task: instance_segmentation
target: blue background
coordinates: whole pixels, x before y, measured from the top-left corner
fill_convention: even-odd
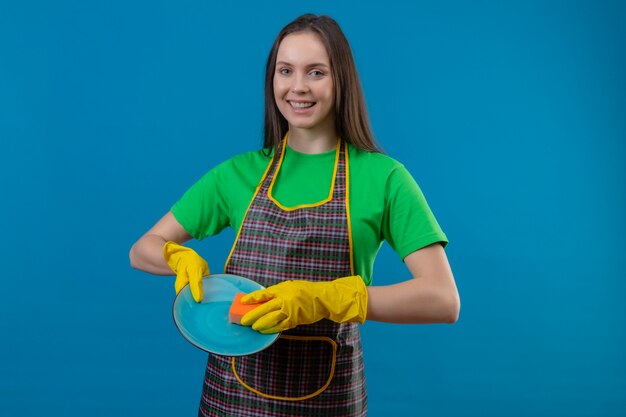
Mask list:
[[[470,416],[626,416],[625,282],[626,210],[626,8],[623,1],[441,2],[238,2],[217,6],[205,1],[0,1],[0,179],[2,187],[0,256],[3,276],[0,297],[0,416],[196,415],[206,356],[179,336],[172,321],[173,280],[130,269],[127,250],[195,180],[214,165],[237,153],[260,147],[264,61],[275,36],[288,21],[305,12],[330,14],[341,24],[353,48],[376,135],[388,153],[405,164],[414,175],[451,242],[447,250],[463,302],[458,324],[412,326],[366,323],[363,327],[371,415]],[[409,278],[397,256],[385,245],[377,261],[374,280],[382,285]],[[231,231],[192,245],[219,271],[235,233]]]

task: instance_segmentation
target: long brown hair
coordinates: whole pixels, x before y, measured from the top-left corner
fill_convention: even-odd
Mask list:
[[[276,153],[288,129],[288,123],[279,110],[275,101],[273,83],[278,49],[283,39],[288,35],[298,32],[311,32],[318,35],[325,47],[329,57],[334,88],[334,112],[335,128],[338,134],[342,139],[363,150],[375,152],[382,152],[374,139],[371,129],[360,82],[349,43],[336,21],[327,16],[321,15],[305,14],[286,25],[279,33],[270,51],[266,65],[265,88],[264,148],[273,147]]]

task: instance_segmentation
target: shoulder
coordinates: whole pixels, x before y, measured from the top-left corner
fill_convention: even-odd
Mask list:
[[[238,187],[255,187],[267,166],[271,160],[271,156],[267,156],[267,152],[260,150],[255,151],[250,151],[235,155],[214,166],[203,174],[192,186],[189,191],[194,192],[203,192],[209,189],[219,189],[225,196]]]
[[[390,171],[397,167],[402,166],[400,162],[393,158],[383,153],[366,151],[358,148],[350,144],[348,144],[350,163],[353,164],[370,164],[372,168]]]
[[[205,176],[210,176],[225,180],[227,181],[233,177],[258,179],[258,176],[263,174],[271,160],[272,155],[264,150],[256,150],[242,153],[233,156],[217,165],[205,174]]]
[[[262,150],[249,151],[235,155],[216,166],[215,169],[227,170],[230,169],[257,167],[266,167],[271,160],[272,154],[267,152],[267,150],[261,149]]]
[[[424,198],[418,183],[402,162],[385,154],[360,150],[351,146],[349,154],[350,158],[350,186],[354,196],[361,195],[368,195],[368,204],[372,204],[376,201],[382,207],[396,206],[399,201],[405,201],[410,206],[421,202]]]
[[[349,159],[351,175],[357,175],[360,177],[370,177],[377,182],[387,182],[388,179],[393,177],[410,175],[402,163],[390,156],[382,153],[365,151],[357,148],[349,144]]]

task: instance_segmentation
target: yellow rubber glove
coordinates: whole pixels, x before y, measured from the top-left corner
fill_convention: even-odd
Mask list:
[[[266,303],[245,314],[241,319],[241,323],[265,334],[279,332],[293,328],[299,325],[314,323],[325,318],[339,323],[348,322],[365,322],[367,311],[368,292],[361,276],[350,276],[328,282],[286,281],[262,290],[258,290],[243,297],[241,301],[244,305],[267,301]]]
[[[193,298],[197,302],[201,302],[203,298],[202,279],[203,276],[209,275],[210,271],[207,262],[192,249],[178,244],[169,240],[163,247],[163,255],[168,265],[176,275],[175,286],[176,295],[180,292],[183,287],[189,283]]]

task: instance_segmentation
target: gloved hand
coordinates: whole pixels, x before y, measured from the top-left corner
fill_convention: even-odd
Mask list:
[[[192,249],[178,244],[172,241],[167,241],[163,248],[163,255],[168,265],[176,275],[175,286],[176,295],[177,295],[188,282],[195,302],[201,302],[203,298],[202,279],[203,276],[209,275],[210,271],[207,262]]]
[[[313,282],[296,280],[283,282],[265,289],[256,291],[245,296],[240,300],[244,304],[252,304],[267,301],[266,303],[245,314],[241,319],[241,323],[265,334],[279,332],[293,328],[299,325],[314,323],[324,318],[340,323],[347,322],[365,322],[367,311],[368,292],[361,276],[350,276],[327,282]]]

